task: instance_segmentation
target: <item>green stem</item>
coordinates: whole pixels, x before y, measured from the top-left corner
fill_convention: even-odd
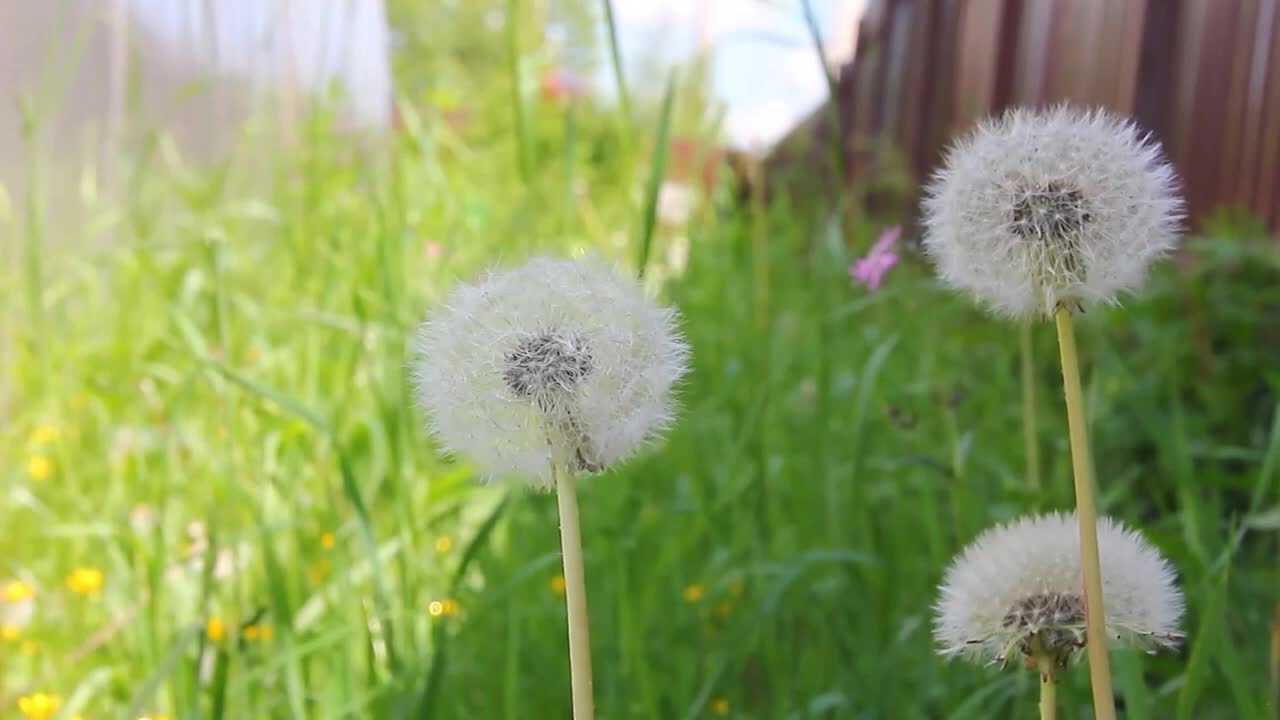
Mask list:
[[[592,720],[594,716],[589,630],[582,546],[574,477],[560,461],[552,462],[552,471],[558,502],[567,611],[573,716],[574,720]]]
[[[1055,314],[1062,366],[1076,500],[1086,607],[1086,644],[1096,720],[1115,720],[1114,696],[1109,665],[1097,530],[1097,517],[1094,497],[1093,478],[1072,316],[1068,308],[1060,305]]]
[[[1034,371],[1033,324],[1030,319],[1023,321],[1021,329],[1021,357],[1022,405],[1026,470],[1028,485],[1034,491],[1038,492],[1041,488],[1039,449],[1037,439],[1036,406]]]
[[[1040,699],[1039,708],[1041,720],[1056,720],[1056,670],[1052,659],[1046,656],[1039,656],[1036,661],[1040,676]]]

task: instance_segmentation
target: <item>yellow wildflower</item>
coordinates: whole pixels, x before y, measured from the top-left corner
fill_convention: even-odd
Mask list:
[[[21,635],[21,629],[16,624],[10,623],[0,624],[0,640],[9,641],[14,641]]]
[[[327,576],[331,568],[331,562],[329,557],[325,556],[308,565],[307,570],[307,574],[309,582],[314,585],[322,582]]]
[[[729,713],[730,705],[727,699],[720,697],[712,700],[710,704],[710,708],[712,713],[719,716],[724,716]]]
[[[565,591],[565,578],[561,575],[557,575],[550,579],[550,588],[552,592],[558,595],[562,595]]]
[[[219,641],[225,636],[226,628],[224,623],[220,617],[216,616],[210,616],[206,622],[205,627],[205,634],[209,640],[215,642]]]
[[[272,637],[273,631],[271,624],[250,624],[244,627],[242,631],[243,637],[247,640],[256,640],[267,641]]]
[[[32,444],[46,444],[54,442],[59,436],[58,429],[54,426],[47,424],[43,424],[36,427],[29,436],[29,442]]]
[[[682,592],[682,596],[685,601],[691,603],[696,602],[702,598],[705,592],[705,591],[702,585],[698,583],[694,583],[685,587]]]
[[[435,600],[429,603],[428,608],[428,612],[432,617],[449,616],[454,616],[460,611],[460,605],[456,600],[449,598],[439,600]]]
[[[435,551],[439,554],[447,553],[452,547],[452,541],[450,537],[446,535],[441,535],[435,538],[434,545]]]
[[[325,549],[332,549],[336,543],[336,537],[334,533],[330,532],[323,532],[320,537],[320,544]]]
[[[28,655],[34,655],[39,649],[39,644],[34,639],[27,639],[22,641],[20,648],[22,653]]]
[[[34,596],[34,588],[29,584],[21,580],[12,580],[4,584],[3,589],[0,593],[4,600],[13,603],[19,602],[30,598]]]
[[[68,586],[73,592],[81,594],[89,594],[97,592],[102,586],[104,579],[103,571],[95,567],[77,567],[69,574],[66,581]]]
[[[52,462],[48,457],[41,455],[33,455],[26,461],[26,472],[33,480],[43,480],[47,478],[52,474],[53,466]]]
[[[55,715],[61,704],[60,698],[56,695],[41,692],[37,692],[32,694],[19,697],[18,702],[19,709],[28,720],[44,720]]]

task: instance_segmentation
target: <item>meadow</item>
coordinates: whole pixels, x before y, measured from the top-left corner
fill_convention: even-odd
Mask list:
[[[1051,324],[1031,329],[1038,474],[1027,473],[1019,331],[938,284],[927,262],[911,251],[874,292],[851,282],[847,268],[892,220],[857,212],[857,188],[835,205],[780,193],[755,205],[738,198],[726,172],[683,226],[663,225],[655,209],[671,114],[640,98],[630,113],[507,91],[505,80],[481,93],[474,123],[462,127],[406,102],[397,136],[363,146],[318,117],[275,152],[250,128],[232,156],[210,168],[192,165],[160,135],[127,157],[116,193],[0,196],[2,376],[0,386],[0,718],[562,718],[570,713],[555,498],[513,486],[480,486],[465,459],[439,456],[410,397],[408,339],[450,284],[539,253],[599,253],[643,276],[651,292],[680,309],[693,356],[676,427],[659,447],[580,486],[598,706],[602,718],[976,718],[1032,716],[1036,675],[940,660],[930,634],[936,587],[951,556],[986,526],[1029,511],[1072,507],[1064,407]],[[1280,592],[1280,251],[1246,220],[1227,214],[1194,227],[1178,260],[1161,263],[1144,293],[1082,318],[1080,344],[1102,511],[1140,528],[1177,567],[1188,602],[1185,645],[1175,654],[1112,653],[1124,718],[1276,718]],[[1087,673],[1064,674],[1063,717],[1086,717]],[[80,207],[74,226],[62,221],[64,202]]]

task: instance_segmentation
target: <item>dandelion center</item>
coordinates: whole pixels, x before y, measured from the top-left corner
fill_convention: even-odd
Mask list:
[[[521,340],[505,357],[504,379],[510,389],[520,398],[537,399],[550,394],[570,392],[593,371],[594,362],[589,346],[584,337],[575,333],[549,331],[530,336]]]
[[[1032,642],[1038,641],[1039,650],[1064,663],[1071,654],[1083,646],[1084,638],[1085,606],[1083,596],[1075,593],[1041,593],[1022,598],[1009,609],[1002,620],[1002,626],[1017,633],[1016,648],[1024,655],[1031,656],[1037,651]]]
[[[1080,233],[1091,221],[1091,214],[1086,206],[1085,196],[1079,189],[1063,183],[1050,182],[1040,186],[1024,188],[1012,206],[1010,222],[1010,229],[1016,235],[1027,241],[1061,241],[1071,239]]]

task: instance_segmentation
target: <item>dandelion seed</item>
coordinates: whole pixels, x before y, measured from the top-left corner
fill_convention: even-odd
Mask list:
[[[25,468],[28,476],[37,481],[46,479],[52,474],[53,464],[49,458],[43,455],[34,455],[28,458]]]
[[[519,476],[544,489],[552,486],[551,463],[562,458],[574,473],[595,472],[619,462],[657,436],[672,420],[672,388],[685,371],[688,350],[677,332],[675,312],[652,305],[635,282],[623,279],[597,259],[567,260],[543,258],[456,289],[446,298],[445,309],[423,326],[418,334],[415,376],[418,399],[431,418],[433,431],[445,447],[473,458],[487,477]]]
[[[1044,653],[1062,667],[1085,647],[1085,609],[1078,533],[1073,515],[1055,513],[1021,519],[983,532],[955,559],[945,575],[937,603],[934,633],[943,655],[1004,663],[1012,653],[1028,657]],[[1105,626],[1108,637],[1118,642],[1151,651],[1175,647],[1183,638],[1178,625],[1183,613],[1183,597],[1176,585],[1174,570],[1155,548],[1135,532],[1107,518],[1099,518],[1099,546],[1105,598]]]
[[[950,149],[943,167],[928,187],[924,204],[925,248],[946,283],[965,290],[1001,314],[1021,317],[1052,314],[1059,305],[1072,307],[1116,301],[1118,294],[1141,286],[1150,263],[1174,248],[1183,216],[1183,203],[1176,190],[1176,179],[1158,144],[1129,121],[1101,110],[1084,111],[1064,106],[1045,111],[1015,109],[984,123]]]
[[[104,573],[96,567],[77,567],[66,577],[67,586],[74,592],[78,594],[91,594],[97,592],[102,586],[104,582]]]
[[[682,591],[682,596],[685,601],[691,603],[699,601],[704,595],[705,591],[703,586],[698,583],[687,585]]]

